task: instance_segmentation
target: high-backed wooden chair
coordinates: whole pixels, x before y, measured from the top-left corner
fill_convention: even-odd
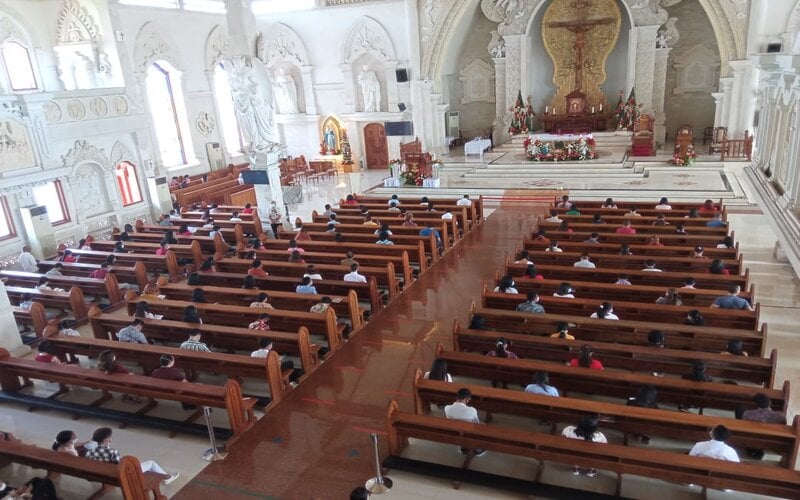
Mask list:
[[[717,154],[721,153],[725,143],[727,139],[727,127],[715,127],[713,130],[712,136],[709,147],[709,155]]]
[[[634,125],[634,132],[632,138],[631,156],[655,156],[654,120],[652,116],[648,115],[641,115]]]
[[[677,156],[684,159],[693,148],[693,134],[692,125],[684,124],[678,128],[676,135],[676,139],[674,153]]]

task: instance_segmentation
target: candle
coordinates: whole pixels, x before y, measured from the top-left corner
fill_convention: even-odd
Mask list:
[[[545,115],[549,114],[549,106],[546,106],[545,113]]]
[[[595,108],[596,107],[592,106],[591,113],[594,114],[595,114]]]
[[[599,110],[602,114],[603,110],[603,104],[601,103],[599,107]]]

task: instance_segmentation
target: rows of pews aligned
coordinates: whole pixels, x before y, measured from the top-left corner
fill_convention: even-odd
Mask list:
[[[456,200],[436,199],[439,216],[426,211],[419,198],[400,198],[404,211],[416,214],[419,228],[402,227],[402,219],[391,220],[380,211],[388,207],[388,198],[370,197],[358,200],[373,209],[394,232],[395,245],[378,245],[373,231],[344,204],[336,210],[346,222],[339,226],[340,242],[331,238],[325,227],[309,222],[303,228],[311,240],[301,242],[305,263],[289,262],[287,249],[295,233],[285,232],[277,240],[265,234],[257,210],[248,215],[244,206],[218,205],[211,215],[220,231],[210,237],[203,210],[186,208],[167,225],[136,221],[131,232],[113,231],[111,240],[91,241],[82,249],[68,249],[77,262],[65,262],[62,254],[39,262],[39,273],[0,270],[13,304],[18,304],[25,294],[34,295],[31,309],[14,308],[18,323],[30,326],[39,342],[47,340],[65,364],[49,364],[14,357],[0,350],[0,399],[29,406],[94,417],[162,431],[172,436],[179,433],[206,434],[206,427],[196,422],[205,406],[222,409],[227,425],[217,420],[216,437],[232,444],[255,422],[257,410],[269,411],[289,394],[295,380],[300,384],[360,329],[482,221],[482,199],[467,207],[457,206]],[[134,478],[134,486],[98,473],[97,464],[84,460],[63,462],[62,455],[19,443],[0,443],[0,455],[10,462],[21,463],[123,487],[159,490],[147,476]],[[162,318],[144,320],[143,334],[155,344],[119,343],[115,333],[131,324],[138,303],[147,301],[149,312]],[[136,374],[111,377],[93,368],[95,358],[109,349]],[[172,355],[191,383],[149,378],[163,354]],[[52,309],[62,309],[78,326],[88,325],[91,336],[60,335],[57,320],[49,316]],[[116,395],[136,396],[144,401],[133,413],[109,409],[108,404]],[[313,280],[317,295],[295,292],[310,264],[325,278]],[[351,250],[367,283],[343,281],[350,268],[340,263]],[[202,341],[213,349],[210,353],[178,348],[193,330],[200,330]],[[57,384],[59,389],[46,397],[32,396],[28,390],[32,379]],[[74,390],[97,392],[97,397],[87,405],[68,402],[62,396]],[[249,357],[264,337],[271,340],[275,349],[265,359]],[[63,275],[49,278],[48,286],[64,291],[36,290],[39,279],[58,264]],[[256,258],[269,276],[250,278],[252,288],[242,288]],[[196,306],[203,324],[184,322],[183,312],[188,305]],[[273,310],[249,307],[263,291],[268,293]],[[269,331],[247,328],[265,312],[269,313]],[[446,237],[440,246],[431,235],[419,235],[421,228],[430,226]],[[181,420],[151,415],[156,407],[170,408]],[[323,314],[309,310],[328,296],[332,304]],[[86,277],[111,261],[104,279]],[[176,239],[161,256],[157,252],[169,234]],[[190,300],[197,289],[203,289],[206,302],[196,303]],[[458,214],[456,222],[440,218],[446,209]],[[283,365],[278,353],[294,361],[294,368]],[[83,361],[78,364],[67,364],[72,358]],[[213,261],[213,269],[204,269],[209,260]]]
[[[726,295],[730,283],[742,286],[742,297],[755,302],[756,297],[736,246],[716,248],[725,237],[734,235],[726,229],[706,226],[712,215],[688,213],[696,204],[674,203],[670,212],[655,211],[650,203],[617,203],[618,209],[603,209],[601,202],[579,202],[580,215],[566,215],[566,209],[556,209],[564,223],[539,221],[539,230],[522,244],[540,277],[525,277],[527,265],[508,258],[496,281],[484,287],[480,306],[473,305],[471,313],[484,318],[481,330],[454,322],[452,350],[438,345],[436,355],[445,361],[455,383],[428,380],[417,373],[414,383],[414,413],[400,411],[396,402],[390,402],[388,417],[389,467],[411,462],[401,457],[411,438],[530,458],[539,462],[526,484],[533,489],[540,480],[546,461],[616,473],[616,495],[621,494],[623,475],[636,475],[710,489],[724,489],[795,499],[800,491],[800,473],[795,470],[800,440],[800,416],[789,425],[759,423],[735,419],[737,412],[755,408],[754,395],[764,393],[772,400],[772,409],[787,411],[790,382],[775,380],[777,353],[765,349],[767,325],[759,325],[759,307],[752,311],[709,308],[715,298]],[[709,430],[722,423],[733,432],[729,444],[737,448],[743,464],[686,455],[694,443],[709,440]],[[472,391],[471,405],[486,415],[485,424],[471,424],[432,414],[432,405],[451,404],[462,386]],[[599,431],[611,436],[607,445],[560,437],[560,430],[589,414],[599,414]],[[539,396],[521,391],[538,372],[546,372],[562,397]],[[648,384],[656,387],[660,409],[625,406],[627,400]],[[603,370],[567,366],[587,344],[604,366]],[[534,314],[515,311],[529,292],[538,292],[545,314]],[[494,349],[498,337],[505,337],[519,360],[485,356]],[[713,382],[701,382],[684,379],[696,361],[703,361]],[[611,301],[619,321],[589,317],[602,301]],[[637,208],[640,216],[631,217],[636,234],[624,235],[616,232],[630,208]],[[678,288],[684,305],[655,304],[668,288]],[[674,441],[667,449],[634,444],[641,435]],[[494,292],[501,275],[513,276],[518,294]],[[741,340],[749,357],[725,354],[730,339]],[[684,324],[688,311],[698,309],[706,319],[703,327]],[[707,274],[711,259],[722,259],[730,275]],[[570,282],[577,298],[553,297],[562,282]],[[651,346],[649,334],[656,329],[666,335],[666,347]],[[583,253],[589,254],[597,269],[573,267]],[[565,322],[575,341],[550,337]],[[765,450],[764,462],[747,459],[746,449]],[[655,259],[662,272],[642,271],[646,259]],[[562,253],[545,251],[550,240],[558,240]],[[687,276],[696,278],[696,289],[681,289]],[[659,235],[663,246],[645,245],[654,233]],[[707,258],[692,258],[697,245],[704,247]],[[659,214],[666,214],[669,225],[653,225]],[[614,284],[620,275],[627,275],[631,285]],[[622,243],[629,245],[632,255],[619,255]],[[677,223],[684,223],[687,234],[675,235]],[[600,233],[599,243],[586,242],[593,233]],[[518,422],[514,426],[492,423],[502,419]],[[471,452],[462,466],[467,470],[473,459]],[[427,461],[413,469],[431,468]],[[595,213],[606,223],[594,223]],[[697,408],[686,413],[677,408]]]

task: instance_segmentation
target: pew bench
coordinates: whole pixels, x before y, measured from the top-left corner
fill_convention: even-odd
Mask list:
[[[470,213],[470,217],[475,223],[483,221],[483,216],[484,200],[483,195],[470,200],[471,204],[466,207]],[[379,204],[388,207],[389,196],[362,195],[357,197],[356,201],[358,202],[357,206],[361,204]],[[407,196],[397,196],[401,203],[399,206],[405,208],[417,206],[421,206],[421,197]],[[428,197],[430,203],[433,203],[435,207],[439,205],[456,204],[459,198]],[[339,206],[347,206],[344,200],[340,200]]]
[[[345,241],[337,242],[347,248],[351,248],[356,244],[366,245],[367,248],[372,247],[390,247],[400,245],[417,245],[419,242],[423,244],[424,251],[428,258],[427,261],[434,262],[438,261],[440,254],[436,239],[432,233],[430,236],[410,235],[394,235],[391,238],[395,245],[377,245],[378,236],[373,234],[342,233]],[[314,243],[315,242],[336,242],[335,238],[335,234],[324,231],[308,231]],[[302,242],[302,247],[305,248],[309,242]],[[268,246],[273,240],[269,240],[264,244]],[[409,254],[410,257],[414,263],[413,255]]]
[[[638,223],[640,221],[632,221],[632,226],[636,231],[636,235],[646,235],[649,237],[655,235],[661,236],[662,234],[671,236],[676,235],[674,226],[670,225],[661,226],[657,226]],[[616,234],[617,227],[609,224],[577,223],[568,225],[573,231],[590,233],[597,232],[601,234]],[[710,237],[716,237],[721,241],[728,233],[729,228],[722,227],[693,226],[686,230],[691,235]],[[555,222],[551,223],[540,220],[538,224],[538,228],[545,231],[558,230],[561,224]]]
[[[583,252],[550,252],[543,250],[529,251],[530,259],[537,264],[548,264],[564,266],[571,266],[580,259],[581,253],[585,252],[589,254],[590,260],[599,268],[610,268],[630,270],[643,270],[647,260],[655,260],[657,268],[667,272],[680,272],[692,275],[707,273],[712,261],[707,259],[692,258],[688,256],[661,256],[655,257],[639,255],[600,254],[592,252],[590,248],[584,248]],[[726,269],[733,275],[739,274],[742,267],[742,255],[737,259],[722,260]]]
[[[140,290],[144,288],[148,281],[147,270],[144,264],[138,261],[130,266],[116,264],[109,267],[109,273],[112,274],[118,283],[122,283],[136,285]],[[100,263],[94,263],[83,262],[73,263],[65,263],[52,260],[40,260],[38,263],[40,269],[45,272],[53,268],[56,263],[62,264],[62,274],[66,277],[86,277],[94,271],[100,268]]]
[[[645,256],[656,259],[660,256],[683,256],[690,257],[693,253],[693,247],[689,248],[680,245],[672,246],[657,246],[642,244],[630,244],[629,248],[632,254],[638,256]],[[573,241],[559,242],[559,247],[565,252],[573,252],[595,254],[619,254],[620,244],[604,242],[606,235],[601,235],[601,243],[588,243]],[[728,248],[704,247],[704,255],[709,259],[738,259],[739,244],[737,242],[734,248]],[[543,240],[526,239],[523,244],[523,248],[530,251],[543,250],[549,247],[547,242]],[[518,250],[515,255],[519,254]]]
[[[599,214],[603,222],[599,223],[594,222],[594,214],[569,215],[562,213],[559,218],[573,224],[586,223],[601,226],[611,226],[615,230],[622,225],[624,221],[628,220],[633,224],[650,225],[659,220],[657,216],[626,217],[623,215],[606,215]],[[664,221],[674,229],[676,225],[683,224],[686,228],[688,232],[692,233],[694,227],[705,227],[707,223],[712,220],[711,214],[704,214],[697,218],[689,218],[682,216],[670,214],[668,211],[665,215]],[[540,220],[545,219],[542,216]]]
[[[33,302],[31,307],[29,310],[23,309],[17,306],[13,306],[12,310],[15,320],[18,325],[23,325],[31,328],[37,337],[41,337],[48,322],[44,305],[37,302]]]
[[[653,233],[619,234],[615,232],[601,232],[593,228],[580,229],[575,228],[571,231],[558,231],[557,226],[553,228],[546,228],[545,235],[548,239],[562,242],[582,242],[590,238],[592,232],[600,232],[603,243],[630,244],[646,245]],[[696,246],[715,247],[723,242],[724,234],[715,235],[695,234],[679,234],[674,233],[659,233],[660,242],[666,246],[681,246],[688,247],[687,252]],[[734,230],[728,235],[735,240]]]
[[[317,252],[334,253],[338,255],[343,255],[348,251],[353,251],[357,262],[362,255],[391,256],[401,256],[403,252],[407,253],[410,264],[416,265],[422,274],[427,268],[429,263],[426,253],[426,242],[418,241],[407,245],[395,243],[395,245],[376,245],[374,241],[366,243],[350,242],[337,242],[330,239],[298,242],[298,246],[309,252]],[[285,251],[289,248],[289,239],[271,239],[263,242],[265,249],[281,249]]]
[[[112,305],[120,301],[122,297],[117,279],[113,274],[109,273],[105,279],[99,279],[67,275],[47,277],[51,287],[69,289],[74,286],[80,289],[84,295],[88,295],[100,298],[107,298]],[[42,273],[30,273],[22,271],[0,270],[0,278],[5,278],[7,286],[14,286],[29,287],[37,285],[41,277],[46,276]]]
[[[165,255],[156,255],[153,253],[117,252],[90,250],[82,250],[72,249],[72,254],[80,258],[80,263],[89,263],[100,264],[106,261],[108,255],[114,255],[116,258],[116,265],[129,266],[133,266],[138,262],[144,264],[145,268],[148,272],[165,272],[171,277],[178,276],[180,272],[175,254],[169,250]]]
[[[204,259],[201,250],[199,243],[193,242],[187,245],[179,244],[169,245],[169,250],[174,253],[176,258],[194,263],[196,265],[200,265]],[[134,240],[125,242],[125,247],[127,250],[145,254],[154,254],[160,247],[159,242],[147,242],[137,241],[134,236]],[[116,242],[110,241],[96,241],[91,244],[92,249],[107,252],[112,252]]]
[[[34,288],[30,288],[14,286],[7,286],[6,291],[9,297],[14,302],[18,304],[21,300],[22,295],[29,293],[34,301],[41,304],[46,307],[50,307],[71,310],[76,320],[80,320],[86,317],[87,313],[87,306],[81,289],[76,286],[71,287],[68,291],[44,291]]]
[[[443,221],[434,222],[430,224],[421,224],[414,227],[402,226],[400,221],[392,220],[390,225],[390,229],[393,234],[390,238],[394,241],[394,235],[412,236],[419,236],[419,231],[425,227],[432,227],[438,230],[441,236],[443,246],[445,251],[453,247],[455,240],[451,242],[452,228],[448,228],[448,224]],[[378,241],[378,235],[374,232],[379,230],[381,226],[365,225],[360,222],[353,223],[349,222],[343,222],[337,225],[337,231],[345,234],[372,235],[374,241]],[[327,222],[322,222],[323,218],[317,215],[314,222],[303,222],[303,228],[310,233],[323,233],[327,231]],[[284,232],[280,235],[283,237],[288,233]],[[380,222],[387,222],[383,220]]]
[[[199,246],[201,254],[213,254],[218,252],[225,253],[229,250],[229,246],[223,238],[223,236],[213,237],[208,236],[210,230],[198,229],[192,236],[178,235],[178,226],[165,226],[141,224],[136,226],[136,232],[130,234],[131,238],[133,242],[147,243],[159,244],[163,238],[166,231],[172,230],[174,238],[182,245],[190,245],[197,243]],[[235,231],[221,230],[222,235],[234,243],[236,236]]]

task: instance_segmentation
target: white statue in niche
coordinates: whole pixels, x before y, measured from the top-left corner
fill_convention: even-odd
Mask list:
[[[275,102],[274,104],[272,83],[266,68],[259,59],[239,56],[233,58],[229,75],[231,88],[234,100],[235,110],[241,128],[251,150],[262,152],[274,151],[280,145],[274,122]]]
[[[364,112],[376,112],[380,111],[381,92],[380,87],[380,83],[375,72],[370,70],[368,66],[364,65],[358,76],[358,82],[362,90]]]
[[[273,85],[277,110],[282,114],[299,114],[296,82],[292,76],[288,74],[281,67],[274,79]]]
[[[81,208],[80,212],[84,218],[107,212],[109,210],[108,201],[105,190],[101,184],[101,178],[93,169],[89,169],[84,173],[82,168],[81,174],[72,178],[70,184],[74,194],[77,203]]]

